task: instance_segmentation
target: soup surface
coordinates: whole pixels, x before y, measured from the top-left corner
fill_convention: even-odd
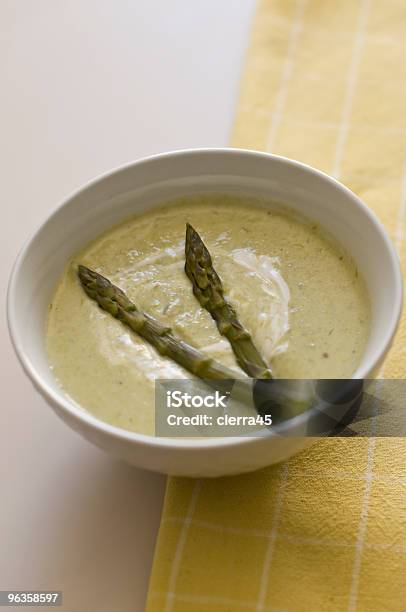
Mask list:
[[[179,336],[236,371],[236,377],[244,375],[238,367],[229,344],[219,333],[209,313],[200,306],[193,294],[191,284],[184,271],[185,223],[190,222],[200,234],[212,256],[214,265],[223,283],[225,294],[235,307],[241,323],[251,332],[255,343],[277,378],[335,378],[351,376],[361,359],[369,333],[369,302],[365,286],[352,259],[316,226],[297,216],[284,207],[263,207],[257,199],[217,195],[186,197],[130,219],[97,238],[69,262],[60,280],[50,305],[47,329],[47,348],[51,367],[60,385],[74,401],[101,419],[123,428],[149,434],[154,432],[154,379],[191,377],[189,373],[169,359],[159,356],[155,350],[120,322],[101,310],[84,292],[77,277],[77,265],[81,263],[96,270],[124,290],[137,307],[172,327]]]

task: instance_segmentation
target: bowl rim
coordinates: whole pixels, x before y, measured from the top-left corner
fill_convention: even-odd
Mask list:
[[[389,256],[395,279],[395,298],[389,324],[383,336],[380,348],[356,369],[352,378],[366,378],[387,352],[391,344],[399,324],[403,305],[403,280],[399,257],[384,227],[375,214],[357,195],[335,178],[322,171],[302,162],[283,156],[257,150],[231,147],[204,147],[198,148],[177,149],[143,157],[115,167],[108,171],[100,174],[69,194],[43,220],[24,243],[16,258],[11,271],[7,293],[7,320],[10,337],[16,354],[24,371],[44,398],[70,416],[98,432],[126,442],[136,443],[149,448],[166,449],[186,449],[197,452],[207,448],[221,448],[253,443],[261,437],[252,436],[201,438],[180,438],[158,437],[122,429],[101,420],[73,401],[61,390],[57,392],[47,384],[26,355],[21,342],[18,323],[14,307],[16,287],[20,271],[27,254],[43,227],[75,198],[91,187],[108,179],[119,172],[167,158],[204,155],[223,154],[230,156],[248,156],[277,161],[316,176],[331,184],[343,194],[352,204],[359,208],[380,235]],[[307,411],[291,419],[291,429],[305,425],[310,417]]]

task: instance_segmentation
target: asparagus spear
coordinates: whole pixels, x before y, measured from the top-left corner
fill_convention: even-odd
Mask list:
[[[114,285],[106,278],[94,271],[82,265],[78,265],[78,275],[83,288],[89,297],[95,300],[101,308],[124,323],[140,336],[157,349],[160,354],[170,358],[198,377],[205,379],[235,379],[237,373],[208,357],[202,352],[178,338],[172,333],[171,328],[163,325],[151,316],[138,310],[135,305],[120,288]]]
[[[194,294],[201,305],[211,314],[217,325],[219,332],[228,339],[235,354],[239,366],[252,378],[263,379],[272,379],[271,371],[259,353],[253,342],[249,333],[241,324],[233,307],[224,297],[224,293],[222,283],[213,266],[210,254],[199,235],[188,222],[186,228],[185,255],[185,271],[192,283]]]

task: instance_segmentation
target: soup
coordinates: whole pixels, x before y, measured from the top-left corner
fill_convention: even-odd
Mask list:
[[[183,198],[127,220],[99,237],[71,259],[62,275],[50,304],[47,328],[47,347],[50,365],[60,385],[73,400],[99,418],[122,428],[149,434],[154,434],[154,379],[175,379],[193,376],[178,364],[163,356],[127,327],[97,306],[83,291],[77,276],[78,263],[94,269],[122,289],[138,308],[171,327],[178,336],[236,372],[236,377],[243,376],[227,339],[222,336],[209,312],[200,306],[193,293],[191,283],[184,270],[185,225],[190,222],[201,236],[209,250],[216,270],[222,281],[226,298],[232,303],[242,324],[251,334],[256,346],[276,378],[343,378],[352,376],[360,361],[368,338],[370,310],[366,288],[354,262],[347,253],[318,227],[285,207],[266,204],[254,198],[207,194]]]

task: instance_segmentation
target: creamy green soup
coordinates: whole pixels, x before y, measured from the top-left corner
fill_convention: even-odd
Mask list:
[[[136,306],[172,327],[179,336],[236,371],[236,376],[243,376],[228,342],[220,335],[210,314],[200,306],[193,294],[191,284],[184,271],[185,222],[190,222],[198,231],[211,253],[214,265],[223,282],[226,295],[235,307],[241,322],[251,333],[255,343],[277,378],[334,378],[351,376],[361,359],[369,333],[369,302],[365,286],[352,259],[315,225],[280,207],[263,207],[258,200],[219,195],[204,195],[185,198],[130,219],[97,238],[69,262],[59,282],[49,308],[47,331],[47,348],[51,367],[60,385],[73,400],[98,417],[121,428],[152,434],[154,430],[154,379],[191,377],[182,367],[164,357],[120,322],[101,310],[94,301],[86,296],[77,278],[77,264],[81,263],[96,270],[124,290]]]

